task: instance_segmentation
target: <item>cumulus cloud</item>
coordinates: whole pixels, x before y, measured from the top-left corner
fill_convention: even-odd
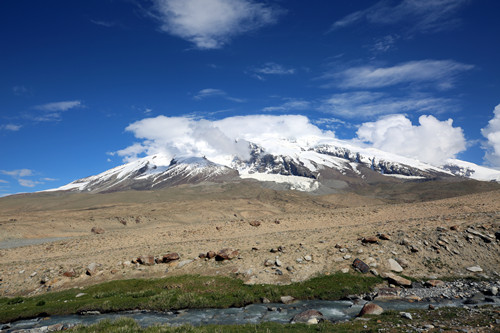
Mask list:
[[[410,96],[398,97],[392,96],[381,92],[357,91],[330,95],[331,96],[321,101],[318,110],[327,113],[347,118],[358,118],[365,119],[383,115],[407,112],[434,113],[442,113],[454,109],[456,103],[450,99],[433,97],[425,94],[418,94]]]
[[[484,157],[485,161],[495,168],[500,168],[500,104],[495,107],[494,112],[494,116],[489,122],[487,126],[481,130],[482,135],[487,139],[487,141],[484,146],[487,151]]]
[[[472,69],[474,66],[457,62],[452,60],[422,60],[406,62],[390,67],[360,66],[347,69],[340,72],[330,73],[323,76],[324,79],[334,79],[334,85],[344,88],[379,88],[403,84],[420,83],[430,83],[440,89],[449,89],[453,87],[456,76],[462,72]],[[326,85],[331,86],[332,84]]]
[[[389,115],[381,118],[374,122],[363,123],[359,128],[357,132],[358,139],[376,148],[436,165],[442,165],[449,158],[453,158],[459,153],[466,149],[466,141],[461,127],[453,127],[453,120],[440,121],[434,117],[429,115],[422,115],[419,119],[419,125],[413,125],[409,119],[403,115]]]
[[[128,161],[134,160],[141,154],[150,155],[160,153],[164,154],[171,158],[181,155],[193,155],[204,156],[218,163],[224,164],[234,156],[245,159],[249,158],[248,141],[260,144],[270,152],[274,151],[276,141],[281,139],[296,140],[305,140],[317,136],[325,136],[334,137],[334,132],[324,132],[311,123],[307,117],[292,115],[273,116],[269,115],[252,115],[231,117],[213,121],[183,117],[170,117],[160,116],[153,118],[147,118],[136,122],[129,125],[126,130],[132,132],[136,138],[143,140],[115,153]]]
[[[392,1],[383,0],[366,9],[352,13],[336,21],[331,27],[331,31],[336,30],[357,24],[363,21],[373,24],[384,25],[391,25],[401,23],[405,23],[405,28],[407,34],[422,33],[432,33],[450,29],[458,25],[459,21],[456,17],[456,13],[467,4],[470,0],[403,0],[396,4]]]
[[[192,42],[198,49],[214,49],[221,48],[236,36],[265,26],[274,23],[279,15],[280,11],[258,2],[250,0],[154,0],[155,15],[161,22],[161,30]]]

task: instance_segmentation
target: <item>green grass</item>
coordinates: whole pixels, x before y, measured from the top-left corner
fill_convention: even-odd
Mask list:
[[[262,298],[267,298],[273,302],[279,302],[281,296],[289,295],[302,300],[313,299],[336,300],[350,294],[356,294],[368,292],[377,284],[383,282],[381,278],[356,274],[346,274],[339,273],[331,275],[315,277],[307,281],[282,286],[276,285],[246,285],[240,280],[234,278],[188,275],[150,280],[138,279],[114,281],[92,286],[82,290],[74,289],[58,292],[53,292],[33,297],[0,298],[0,323],[40,316],[72,314],[87,311],[112,312],[137,309],[145,309],[162,311],[169,310],[191,308],[218,308],[239,307],[254,303],[260,303]],[[83,297],[76,298],[77,293],[85,293]]]

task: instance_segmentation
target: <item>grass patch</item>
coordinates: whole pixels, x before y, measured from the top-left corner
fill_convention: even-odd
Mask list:
[[[145,309],[161,311],[190,308],[218,308],[239,307],[254,303],[260,303],[262,298],[267,298],[273,302],[279,302],[281,296],[288,295],[304,300],[312,299],[335,300],[350,294],[356,294],[368,292],[377,284],[381,282],[381,278],[356,274],[337,274],[316,277],[306,281],[283,286],[275,285],[246,285],[240,280],[234,278],[191,275],[178,276],[159,279],[136,279],[107,282],[82,289],[74,289],[58,292],[49,293],[33,297],[0,298],[0,323],[39,316],[72,314],[87,311],[112,312],[137,309]],[[78,298],[74,297],[79,293],[86,294]]]

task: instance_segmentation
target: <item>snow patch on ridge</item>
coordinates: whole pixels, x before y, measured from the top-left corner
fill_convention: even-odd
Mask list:
[[[267,182],[286,183],[290,185],[290,189],[309,192],[317,190],[319,188],[319,184],[316,180],[304,177],[294,176],[288,176],[277,174],[255,173],[249,173],[245,174],[240,174],[240,178],[245,179],[255,179],[261,181]]]

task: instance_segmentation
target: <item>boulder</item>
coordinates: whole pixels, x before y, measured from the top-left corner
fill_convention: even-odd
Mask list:
[[[93,276],[97,274],[98,270],[98,264],[94,263],[90,263],[92,264],[89,264],[86,270],[86,274],[90,276]]]
[[[208,251],[206,257],[209,259],[215,258],[216,256],[216,252],[214,251]]]
[[[391,271],[398,272],[398,273],[403,271],[403,269],[399,263],[395,260],[391,258],[392,259],[388,259],[388,267]]]
[[[353,267],[358,270],[362,273],[366,273],[370,271],[370,267],[367,264],[360,260],[361,259],[356,258],[353,262]]]
[[[75,277],[76,277],[76,272],[72,269],[69,270],[64,272],[63,275],[63,276],[72,278]]]
[[[151,266],[156,264],[154,256],[148,255],[146,256],[141,256],[137,258],[137,262],[140,264],[144,265]]]
[[[389,282],[393,284],[402,286],[407,287],[411,287],[412,283],[411,281],[405,278],[404,278],[392,273],[385,273],[385,278],[388,279]]]
[[[97,234],[102,234],[106,231],[103,228],[99,227],[93,227],[91,230],[92,233]]]
[[[466,269],[471,272],[481,272],[484,270],[478,265],[474,266],[468,267]]]
[[[225,249],[221,249],[217,254],[215,258],[217,261],[230,260],[238,256],[239,252],[238,250],[230,248],[223,248]]]
[[[295,298],[291,296],[281,296],[280,299],[283,304],[290,304],[294,302],[295,300]]]
[[[397,258],[395,259],[397,262],[403,269],[408,267],[409,266],[409,262],[406,259],[402,258]]]
[[[444,282],[440,280],[429,280],[425,282],[425,285],[431,287],[441,287],[445,285],[445,282]]]
[[[366,315],[379,315],[383,313],[384,311],[384,309],[378,305],[373,303],[366,303],[363,307],[358,315],[358,317],[360,317]]]
[[[373,244],[374,243],[378,243],[378,238],[373,236],[369,236],[371,237],[366,237],[362,239],[362,242],[365,243]]]
[[[389,240],[391,239],[389,235],[385,234],[379,234],[379,239],[384,240]]]
[[[317,310],[311,309],[302,312],[296,315],[292,318],[291,323],[298,323],[296,322],[305,323],[314,323],[311,319],[316,319],[316,323],[317,323],[317,319],[322,319],[323,318],[323,314],[319,311]]]
[[[164,263],[169,263],[173,261],[179,260],[180,258],[179,254],[175,252],[170,252],[172,253],[168,253],[164,255],[163,254],[162,261]],[[208,253],[207,256],[208,258]]]

